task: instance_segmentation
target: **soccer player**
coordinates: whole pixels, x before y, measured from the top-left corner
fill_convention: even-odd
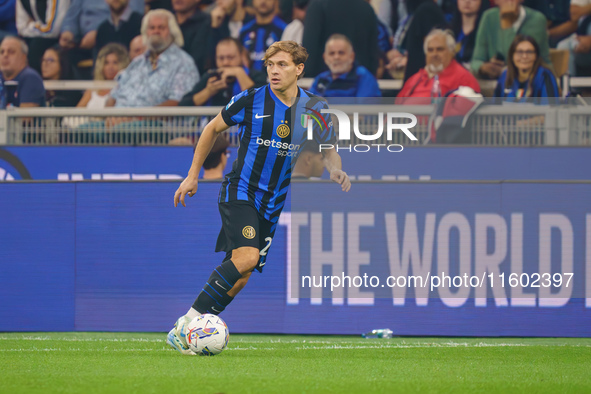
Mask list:
[[[280,41],[271,45],[265,53],[264,60],[270,83],[262,87],[244,91],[233,97],[228,104],[205,128],[199,140],[188,175],[177,189],[174,198],[175,207],[180,203],[185,206],[185,196],[193,197],[197,192],[199,171],[212,147],[217,135],[237,123],[240,128],[240,147],[231,172],[226,175],[219,194],[219,209],[222,220],[222,228],[217,240],[216,251],[226,251],[225,259],[213,272],[187,314],[179,318],[167,337],[167,343],[183,354],[192,354],[186,343],[185,327],[193,318],[205,313],[220,314],[246,284],[254,269],[262,272],[289,186],[293,159],[295,159],[301,146],[306,143],[308,136],[302,121],[307,115],[327,108],[325,100],[298,87],[297,80],[303,75],[304,63],[309,55],[304,47],[292,41]],[[334,149],[323,150],[325,168],[330,174],[330,179],[340,184],[343,191],[349,191],[351,184],[348,176],[341,168],[341,158]],[[336,140],[332,123],[318,122],[324,126],[314,129],[313,137],[317,144],[334,144]]]

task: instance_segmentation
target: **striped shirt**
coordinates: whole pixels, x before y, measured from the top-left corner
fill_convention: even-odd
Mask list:
[[[556,79],[552,71],[543,66],[540,66],[533,77],[531,84],[529,80],[521,83],[516,77],[511,87],[506,87],[507,70],[504,71],[497,81],[497,85],[494,93],[494,97],[500,97],[506,99],[505,101],[520,102],[525,102],[527,101],[539,104],[557,103],[558,102],[547,98],[553,98],[560,97],[560,94]],[[527,98],[535,98],[530,100]]]
[[[227,174],[220,190],[219,202],[227,202],[239,200],[251,201],[262,215],[273,223],[277,222],[285,201],[291,177],[292,163],[307,140],[307,130],[304,126],[304,119],[315,112],[320,114],[321,108],[329,108],[323,99],[298,87],[298,97],[290,108],[278,99],[268,84],[262,87],[250,89],[234,96],[228,105],[221,112],[224,122],[230,126],[239,124],[240,147],[231,172]],[[332,122],[315,122],[314,127],[314,141],[319,144],[334,144],[336,140]]]
[[[279,41],[286,26],[287,26],[285,22],[276,16],[271,23],[264,25],[260,25],[256,23],[256,18],[244,24],[240,32],[240,40],[249,53],[252,64],[251,69],[259,71],[262,70],[264,65],[263,58],[266,51],[274,42]]]

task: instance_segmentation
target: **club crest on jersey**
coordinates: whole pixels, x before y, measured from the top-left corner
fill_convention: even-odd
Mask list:
[[[256,234],[255,229],[251,226],[245,226],[242,231],[242,235],[246,238],[248,239],[252,239],[254,238]]]
[[[277,127],[276,132],[276,134],[281,138],[286,138],[290,133],[290,127],[286,124],[281,124]]]

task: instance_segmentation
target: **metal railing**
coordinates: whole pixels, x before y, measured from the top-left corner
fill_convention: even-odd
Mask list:
[[[198,137],[207,123],[220,111],[221,107],[151,107],[147,108],[106,108],[98,110],[79,108],[13,108],[0,112],[0,144],[22,145],[143,145],[192,144]],[[233,127],[228,134],[232,145],[238,145],[237,127]]]
[[[108,108],[97,110],[74,108],[12,108],[0,112],[0,145],[114,145],[133,146],[144,145],[193,144],[198,138],[206,124],[219,113],[222,107],[151,107],[147,108]],[[484,105],[476,111],[468,126],[472,134],[472,145],[522,146],[591,145],[591,114],[590,107],[532,105],[528,104],[510,105]],[[405,146],[422,144],[429,139],[429,118],[433,111],[433,105],[400,106],[392,105],[331,105],[331,108],[338,109],[348,114],[358,113],[358,127],[361,134],[374,136],[379,128],[380,116],[382,120],[383,132],[380,139],[370,142],[382,144],[400,144]],[[385,115],[389,112],[413,113],[419,121],[412,131],[419,141],[412,141],[401,131],[394,132],[391,139],[387,140]],[[238,146],[239,139],[237,126],[226,132],[232,146]],[[355,137],[352,129],[353,137],[350,144],[363,144],[368,142]],[[398,123],[408,123],[407,119],[394,119]],[[339,145],[348,145],[350,141],[341,141]],[[337,132],[339,122],[334,122]]]

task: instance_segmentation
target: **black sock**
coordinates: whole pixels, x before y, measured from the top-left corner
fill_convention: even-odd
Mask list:
[[[201,313],[209,313],[217,315],[223,311],[234,298],[226,294],[242,276],[238,271],[231,260],[226,260],[219,266],[215,268],[207,282],[195,301],[193,305],[194,309]]]

